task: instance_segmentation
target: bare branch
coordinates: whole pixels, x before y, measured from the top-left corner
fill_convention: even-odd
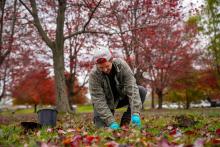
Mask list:
[[[0,55],[1,57],[2,43],[3,45],[2,41],[3,29],[4,20],[3,22],[4,18],[3,20],[4,17],[5,3],[6,0],[2,0],[3,1],[0,1],[1,14],[0,25]]]
[[[25,3],[21,0],[19,0],[21,4],[25,7],[28,12],[33,16],[33,13],[32,12]]]
[[[2,89],[0,96],[0,102],[1,100],[5,95],[6,87],[6,78],[7,66],[4,71],[3,77],[4,78],[0,80],[3,80],[3,84]]]
[[[39,19],[38,14],[37,6],[36,5],[36,1],[34,0],[30,0],[31,5],[32,9],[31,11],[24,2],[21,1],[23,0],[19,0],[23,6],[27,9],[34,19],[34,24],[37,29],[39,33],[42,38],[51,49],[53,49],[54,43],[50,40],[45,31],[44,31]]]
[[[11,31],[9,43],[9,47],[5,53],[2,53],[1,51],[0,58],[0,66],[1,66],[5,59],[11,52],[14,39],[13,40],[15,27],[16,20],[17,16],[16,18],[17,4],[17,0],[14,1],[13,10],[14,8],[13,13],[13,15],[11,27]],[[2,26],[3,28],[3,23]]]
[[[77,32],[75,32],[71,34],[68,36],[64,37],[64,39],[67,39],[72,37],[76,35],[83,34],[81,33],[86,33],[86,29],[93,17],[97,9],[101,3],[102,0],[100,0],[94,9],[91,11],[91,15],[90,15],[88,20],[87,21],[84,25],[81,31]]]
[[[64,0],[59,0],[59,7],[58,11],[56,25],[57,23],[56,34],[56,45],[60,47],[58,48],[64,48],[60,46],[63,46],[64,37],[63,35],[64,21],[65,17],[66,1]]]

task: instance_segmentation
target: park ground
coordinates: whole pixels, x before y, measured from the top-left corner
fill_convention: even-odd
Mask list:
[[[207,146],[220,146],[220,108],[195,108],[187,110],[181,109],[176,109],[170,110],[166,109],[160,110],[152,110],[150,109],[142,111],[142,128],[136,128],[131,125],[116,131],[109,130],[108,128],[96,129],[92,122],[92,106],[82,106],[77,108],[76,114],[58,114],[56,127],[52,128],[48,127],[37,128],[32,130],[31,129],[23,128],[20,123],[23,122],[37,122],[37,114],[33,113],[33,109],[29,109],[14,111],[0,112],[0,147],[15,146],[31,146],[36,147],[40,146],[42,147],[71,146],[75,147],[82,146],[96,146],[119,147],[117,146],[126,147],[132,146],[167,147],[179,147],[194,146],[198,147]],[[116,119],[119,123],[123,109],[116,112]]]

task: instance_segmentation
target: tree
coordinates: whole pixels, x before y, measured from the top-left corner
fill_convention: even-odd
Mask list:
[[[164,91],[180,73],[184,73],[184,68],[178,68],[182,66],[186,67],[192,63],[195,56],[195,51],[191,48],[196,44],[195,35],[196,37],[197,28],[196,23],[182,22],[183,17],[180,12],[181,6],[180,1],[163,1],[149,0],[145,1],[141,0],[133,0],[131,1],[115,1],[106,6],[109,13],[105,13],[109,17],[103,17],[103,21],[100,22],[102,26],[108,29],[113,34],[108,38],[110,39],[109,44],[110,48],[117,50],[121,48],[125,58],[128,62],[135,75],[138,84],[146,85],[150,83],[152,90],[152,96],[155,91],[159,98],[159,108],[161,108]],[[147,72],[149,76],[148,80],[144,80],[142,76],[143,72]],[[172,73],[175,72],[175,75]]]
[[[26,73],[26,74],[25,78],[17,83],[17,85],[15,85],[12,91],[12,95],[14,98],[14,104],[32,104],[36,105],[41,104],[41,105],[45,104],[49,104],[54,105],[55,103],[55,88],[53,79],[50,77],[49,76],[49,72],[45,69],[36,69],[34,70],[28,72],[30,73]]]
[[[203,30],[205,34],[208,38],[208,44],[207,49],[211,56],[213,60],[213,62],[212,63],[216,70],[219,75],[220,75],[220,9],[220,1],[216,0],[205,0],[206,5],[205,10],[205,14],[203,18],[202,25],[204,30]]]
[[[57,2],[46,1],[42,1],[37,3],[36,2],[35,0],[30,0],[30,7],[27,3],[26,5],[22,0],[19,0],[33,18],[33,24],[34,24],[43,40],[51,50],[53,55],[53,60],[56,88],[56,102],[57,110],[63,112],[71,112],[68,102],[68,97],[66,91],[65,79],[64,72],[64,44],[65,40],[74,36],[87,32],[87,27],[92,19],[95,12],[101,2],[101,0],[97,2],[95,1],[90,2],[85,0],[74,2],[69,3],[69,6],[77,6],[81,8],[87,9],[88,14],[86,12],[83,14],[88,15],[88,20],[84,23],[79,31],[73,32],[69,34],[71,35],[66,35],[65,27],[64,26],[65,18],[68,19],[68,14],[64,14],[67,10],[67,1],[65,0],[60,0]],[[50,23],[42,25],[42,21],[40,21],[43,16],[47,16],[51,13],[48,12],[54,12],[54,14],[50,17],[55,18],[56,16],[56,22],[53,21],[55,20],[46,20],[52,22],[56,27],[52,32],[51,34],[45,30],[50,27]],[[45,5],[49,6],[49,7],[51,11],[48,11],[47,7],[45,7]],[[45,10],[45,12],[41,11],[39,10]]]
[[[54,78],[49,75],[49,71],[42,66],[37,69],[33,69],[33,70],[28,72],[23,79],[19,79],[21,80],[14,86],[12,91],[12,95],[15,99],[14,104],[24,104],[45,105],[49,104],[51,105],[55,105],[55,84],[53,79]],[[74,94],[75,98],[71,100],[75,103],[84,104],[87,100],[85,95],[87,92],[87,88],[83,87],[80,87],[79,82],[76,80],[74,87],[71,88],[74,89]]]
[[[1,18],[0,29],[1,27],[0,36],[0,88],[1,90],[0,99],[6,97],[10,97],[11,95],[10,91],[16,83],[20,79],[24,78],[25,73],[35,68],[44,61],[38,62],[40,61],[36,58],[40,56],[40,60],[43,60],[46,53],[42,51],[43,46],[41,42],[38,37],[34,37],[36,35],[31,27],[24,27],[27,23],[26,17],[23,13],[19,6],[17,0],[12,1],[0,1],[1,9]],[[38,48],[38,51],[35,49]]]
[[[185,103],[185,108],[188,109],[190,108],[190,104],[191,102],[200,100],[205,98],[204,94],[199,84],[199,71],[196,70],[192,68],[187,70],[189,71],[183,75],[182,76],[177,78],[171,85],[169,88],[168,94],[166,95],[166,99],[170,101],[182,102]]]
[[[152,0],[148,1],[141,0],[121,1],[117,0],[112,2],[110,2],[107,6],[106,4],[107,13],[102,17],[102,21],[99,21],[99,25],[100,25],[107,29],[111,34],[108,38],[108,44],[110,48],[114,51],[118,52],[118,50],[122,50],[123,55],[125,59],[131,68],[135,75],[136,80],[138,84],[144,84],[143,78],[142,76],[142,72],[139,59],[140,55],[139,48],[140,48],[140,44],[138,39],[140,34],[139,34],[138,30],[142,29],[140,28],[145,28],[149,24],[148,19],[150,17],[149,12],[152,8],[150,2]]]
[[[80,102],[80,99],[75,95],[78,94],[85,89],[85,84],[88,83],[88,74],[87,70],[89,70],[89,68],[84,66],[89,60],[85,58],[87,58],[85,54],[89,55],[89,49],[90,47],[88,43],[89,42],[91,37],[87,34],[80,34],[82,35],[73,36],[66,41],[70,44],[69,45],[65,47],[65,52],[68,56],[68,58],[65,58],[65,63],[69,63],[67,65],[67,69],[70,73],[65,73],[66,82],[68,91],[68,95],[69,103],[72,109],[72,104],[80,103],[84,103],[86,102],[85,98],[82,97]],[[81,13],[79,9],[75,9],[76,15],[75,17],[78,17],[77,22],[77,23],[71,25],[70,27],[68,23],[66,23],[66,26],[68,30],[69,36],[72,31],[73,27],[75,30],[79,31],[80,24],[82,23],[80,18]],[[78,82],[77,77],[84,78],[83,83],[82,82],[80,87]],[[74,89],[78,84],[77,88],[78,87],[77,91]],[[85,73],[83,77],[82,72],[82,70],[84,74]],[[74,21],[74,20],[75,19],[71,20]]]
[[[1,91],[0,96],[0,100],[5,96],[6,92],[7,74],[8,71],[7,66],[9,65],[3,65],[7,59],[14,48],[13,43],[14,42],[15,26],[17,15],[16,17],[17,9],[17,0],[14,0],[14,3],[12,3],[13,5],[6,3],[6,0],[2,0],[0,3],[1,12],[0,27],[0,69],[4,69],[0,71],[0,85]],[[10,13],[11,12],[13,13]]]
[[[65,73],[66,82],[67,88],[67,93],[70,94],[68,98],[69,98],[69,103],[70,105],[75,104],[83,104],[87,102],[87,99],[86,94],[88,91],[88,90],[85,86],[85,80],[81,85],[79,82],[77,78],[78,77],[74,77],[72,82],[72,80],[70,80],[70,77],[71,79],[73,74],[69,73]]]
[[[178,8],[179,1],[168,1],[170,2],[153,3],[155,8],[152,15],[153,15],[151,22],[147,27],[139,30],[139,33],[143,35],[138,38],[141,43],[139,53],[143,56],[139,57],[141,63],[142,70],[147,72],[147,79],[155,93],[158,95],[159,109],[162,108],[163,98],[166,92],[166,90],[170,85],[174,81],[183,74],[185,74],[192,65],[194,61],[197,56],[197,54],[193,48],[197,42],[195,38],[197,31],[197,27],[196,23],[182,22],[180,21],[182,16],[181,15]]]
[[[208,69],[204,69],[200,71],[199,81],[200,89],[201,89],[208,100],[219,100],[220,98],[220,80],[219,75],[216,70],[215,68],[206,68]]]

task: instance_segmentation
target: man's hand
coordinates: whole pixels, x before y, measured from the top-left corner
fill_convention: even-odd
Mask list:
[[[112,122],[114,123],[111,123],[109,127],[113,130],[117,130],[121,128],[120,127],[118,123],[116,122]]]
[[[132,115],[131,119],[132,123],[139,127],[141,127],[141,120],[139,114],[136,113]]]

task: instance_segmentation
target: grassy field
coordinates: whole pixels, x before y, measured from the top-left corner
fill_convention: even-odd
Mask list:
[[[25,109],[11,110],[9,110],[1,112],[0,113],[2,115],[18,114],[30,114],[34,113],[34,108],[29,108]],[[93,106],[91,105],[78,105],[76,108],[76,113],[92,113],[93,111]],[[121,108],[116,111],[124,111],[125,109],[126,108]]]
[[[23,127],[19,124],[23,121],[28,121],[37,122],[37,114],[33,113],[33,109],[14,111],[16,112],[0,112],[0,146],[44,146],[104,146],[154,146],[162,146],[166,147],[181,146],[220,146],[220,108],[201,108],[186,110],[144,110],[142,113],[142,128],[140,129],[135,127],[131,124],[117,131],[113,131],[106,128],[96,129],[92,122],[92,106],[79,106],[77,109],[76,114],[66,114],[58,115],[56,127],[52,128],[44,127],[31,130]],[[116,112],[116,118],[117,122],[120,122],[121,112],[125,109],[122,109]]]
[[[1,112],[0,113],[1,115],[5,115],[16,114],[29,114],[34,113],[34,108],[26,108],[28,109],[24,109],[10,110],[11,109]],[[92,105],[79,105],[78,107],[77,105],[76,112],[77,113],[88,113],[93,111]]]

